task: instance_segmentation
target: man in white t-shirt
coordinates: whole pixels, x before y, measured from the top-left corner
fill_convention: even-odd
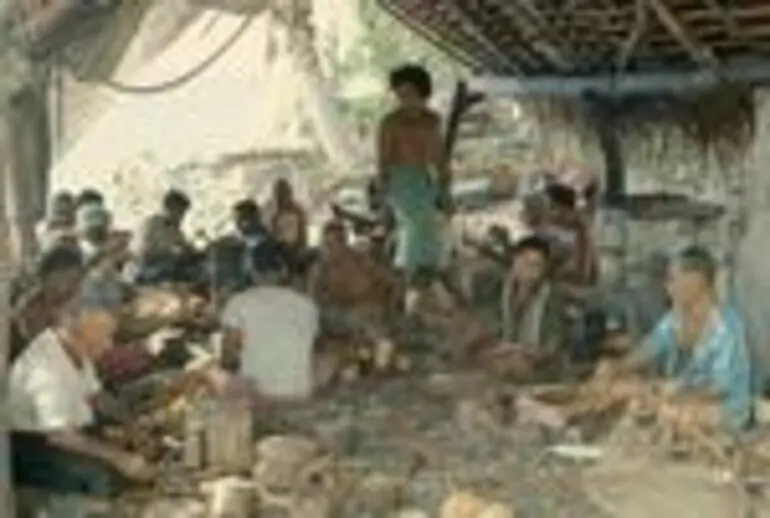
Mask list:
[[[100,279],[86,279],[71,302],[62,312],[57,324],[40,333],[12,364],[9,377],[9,396],[15,480],[17,484],[65,492],[102,493],[111,491],[115,474],[137,481],[145,481],[153,475],[150,467],[142,458],[111,447],[89,436],[88,429],[94,425],[93,403],[101,388],[92,362],[110,347],[117,324],[116,312],[120,306],[120,293],[103,287]]]
[[[257,247],[252,254],[254,285],[231,298],[225,307],[221,316],[222,323],[227,329],[228,343],[238,343],[240,355],[240,373],[255,382],[259,393],[269,398],[284,399],[304,399],[313,393],[313,348],[319,325],[319,311],[312,299],[285,285],[287,277],[280,251],[268,242],[263,246]]]

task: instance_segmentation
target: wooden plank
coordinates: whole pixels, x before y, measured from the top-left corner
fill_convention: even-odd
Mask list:
[[[581,96],[588,92],[606,95],[615,95],[706,90],[719,85],[724,81],[760,86],[770,84],[770,61],[762,60],[727,63],[716,71],[700,69],[680,72],[639,72],[620,74],[558,75],[545,75],[538,77],[513,77],[479,76],[470,79],[469,84],[472,91],[495,96],[523,96],[541,95],[571,97]]]

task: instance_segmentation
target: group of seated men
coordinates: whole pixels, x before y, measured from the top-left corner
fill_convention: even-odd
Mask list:
[[[22,342],[11,367],[10,388],[14,434],[15,471],[18,483],[50,485],[68,491],[104,492],[105,479],[91,477],[94,468],[144,482],[154,473],[146,459],[104,444],[89,433],[97,421],[94,410],[121,405],[105,405],[93,363],[112,347],[126,295],[114,276],[84,272],[84,262],[98,263],[112,253],[110,218],[99,193],[86,193],[78,201],[57,196],[50,218],[42,230],[38,309],[31,312],[37,319],[16,318],[17,332]],[[218,309],[227,351],[235,351],[241,374],[254,381],[259,395],[278,400],[305,398],[314,392],[314,349],[319,333],[353,332],[373,341],[390,335],[404,288],[399,275],[369,252],[350,246],[345,222],[337,217],[325,225],[320,249],[314,255],[308,251],[306,217],[286,182],[281,180],[266,224],[259,206],[251,199],[236,204],[233,213],[237,234],[226,239],[242,244],[239,266],[246,278]],[[556,191],[556,217],[537,221],[534,234],[515,243],[505,255],[507,273],[499,301],[500,329],[478,324],[472,308],[445,290],[445,302],[423,305],[416,316],[425,327],[456,349],[454,356],[465,362],[476,361],[498,373],[519,375],[536,371],[562,372],[570,357],[568,311],[577,285],[590,283],[595,276],[590,248],[574,212],[574,198]],[[722,305],[715,290],[716,262],[705,249],[690,246],[670,261],[666,286],[671,306],[649,335],[613,369],[613,375],[642,368],[666,377],[672,397],[713,403],[710,421],[738,431],[751,421],[751,374],[744,333],[737,312]],[[134,255],[133,281],[154,282],[173,280],[181,265],[199,253],[184,236],[181,225],[191,201],[178,190],[165,195],[162,212],[149,218],[140,232]],[[118,261],[107,261],[105,269],[126,273],[124,256]],[[570,240],[584,244],[578,258],[563,244]],[[425,287],[425,300],[442,285],[438,282]]]
[[[184,193],[170,190],[164,198],[162,211],[144,222],[132,254],[125,234],[112,231],[110,214],[100,193],[88,189],[77,198],[64,193],[54,197],[48,219],[40,224],[39,235],[40,252],[31,282],[20,283],[20,292],[14,298],[13,324],[14,346],[9,382],[15,481],[22,486],[41,486],[54,491],[106,494],[127,481],[148,481],[155,471],[144,457],[107,441],[94,430],[109,421],[134,429],[133,411],[103,388],[110,380],[100,379],[99,362],[114,351],[116,332],[125,318],[131,282],[175,282],[178,266],[192,263],[197,251],[185,238],[180,225],[191,203]],[[286,273],[301,266],[296,253],[305,238],[304,214],[294,201],[286,182],[279,182],[274,210],[269,225],[263,225],[258,205],[249,199],[234,206],[237,235],[232,237],[245,245],[243,270],[264,289],[254,299],[247,290],[229,300],[220,318],[234,340],[248,344],[253,327],[249,315],[240,317],[245,304],[256,311],[260,337],[271,331],[263,326],[272,319],[263,312],[276,312],[278,320],[291,316],[296,339],[311,346],[314,333],[315,306],[305,296],[280,288],[289,278]],[[248,356],[256,349],[244,347],[242,363],[260,381],[260,390],[280,397],[282,384],[289,383],[293,396],[310,390],[300,386],[309,376],[302,374],[303,365],[296,362],[296,354],[288,356],[291,364],[281,363],[284,357],[258,354],[256,360]],[[279,351],[286,344],[285,325],[275,337],[274,350]],[[213,386],[221,371],[204,372],[203,381]],[[299,373],[296,383],[286,378],[295,372]],[[267,305],[256,301],[265,294]],[[287,350],[297,349],[294,343],[288,343]],[[266,285],[274,283],[277,289],[270,291]],[[290,308],[281,305],[287,298]]]

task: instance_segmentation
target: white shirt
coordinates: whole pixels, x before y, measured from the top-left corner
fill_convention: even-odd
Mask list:
[[[306,296],[287,288],[279,287],[255,287],[234,296],[225,306],[221,320],[226,326],[239,330],[243,335],[243,346],[241,360],[241,373],[255,381],[260,391],[268,396],[298,398],[311,396],[313,388],[313,347],[319,324],[319,311],[314,302]]]
[[[65,350],[58,336],[52,330],[46,330],[36,337],[12,365],[9,378],[9,394],[11,414],[11,425],[13,429],[24,431],[51,431],[81,428],[92,424],[94,419],[90,401],[101,389],[93,364],[85,360],[79,369]]]

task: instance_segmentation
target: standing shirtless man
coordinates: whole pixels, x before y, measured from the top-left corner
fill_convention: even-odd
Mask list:
[[[390,88],[397,100],[397,106],[385,116],[380,125],[378,147],[379,180],[394,213],[396,222],[397,240],[396,265],[403,271],[408,282],[414,287],[415,282],[433,274],[439,267],[442,252],[438,203],[440,196],[448,181],[446,161],[444,156],[440,116],[428,107],[427,103],[432,93],[432,81],[428,71],[417,65],[406,65],[390,72]]]

